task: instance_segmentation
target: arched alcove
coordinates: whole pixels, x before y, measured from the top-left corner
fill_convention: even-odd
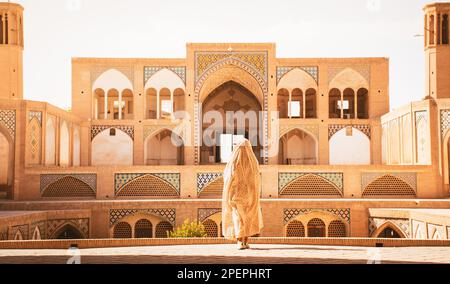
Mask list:
[[[133,165],[133,141],[131,137],[126,133],[119,129],[115,129],[115,131],[111,131],[110,132],[111,128],[103,131],[96,135],[92,142],[92,166],[103,165],[108,165],[112,166],[117,165]]]
[[[329,165],[369,165],[371,162],[371,158],[370,153],[371,149],[370,144],[370,139],[364,133],[354,127],[349,129],[345,128],[339,131],[332,136],[329,142]]]
[[[290,165],[313,165],[317,164],[317,155],[318,147],[316,139],[310,134],[300,129],[295,128],[284,135],[280,138],[279,149],[279,164]]]
[[[184,162],[184,150],[183,141],[178,135],[167,129],[164,129],[158,133],[151,136],[147,137],[144,143],[145,147],[144,152],[146,163],[148,165],[182,165]]]
[[[63,121],[60,128],[60,138],[59,149],[60,153],[59,158],[59,164],[62,166],[68,166],[70,162],[70,138],[69,129],[67,123]]]
[[[45,133],[46,133],[45,138],[45,165],[55,165],[56,163],[56,137],[55,122],[53,117],[48,117],[46,124]]]

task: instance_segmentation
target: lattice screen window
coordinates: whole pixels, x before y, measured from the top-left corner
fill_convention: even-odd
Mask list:
[[[224,183],[223,177],[219,177],[210,183],[200,192],[199,197],[217,197],[222,195]]]
[[[155,231],[155,237],[158,238],[166,238],[168,237],[168,233],[169,231],[173,231],[173,227],[172,224],[166,221],[164,221],[157,224]]]
[[[289,184],[280,192],[280,196],[342,196],[341,192],[334,185],[323,178],[319,176],[311,174],[307,174],[296,179]]]
[[[346,231],[346,227],[344,223],[343,222],[339,220],[335,220],[330,223],[328,227],[328,237],[346,237],[347,235]]]
[[[135,225],[135,238],[152,238],[152,233],[153,227],[152,223],[148,220],[144,219],[140,219],[142,220],[137,221]]]
[[[286,232],[286,237],[305,237],[305,228],[303,224],[300,221],[294,220],[287,225]]]
[[[130,182],[121,189],[117,194],[117,196],[138,196],[161,197],[177,197],[180,195],[177,191],[172,185],[165,181],[160,178],[156,177],[152,175],[145,175],[134,180]]]
[[[80,180],[70,176],[65,177],[60,179],[52,183],[45,188],[42,194],[42,197],[95,197],[96,195],[94,191],[87,184]]]
[[[132,230],[131,225],[125,222],[121,222],[117,224],[116,224],[114,228],[114,238],[132,238]]]
[[[213,238],[217,238],[218,236],[218,228],[217,223],[210,219],[208,219],[204,221],[203,224],[204,225],[207,236],[208,237]]]
[[[413,188],[409,184],[397,177],[388,174],[381,177],[377,179],[372,182],[364,189],[363,196],[415,196],[416,194]]]
[[[314,238],[325,237],[325,224],[321,219],[315,218],[311,220],[310,220],[307,225],[308,233],[308,237]]]

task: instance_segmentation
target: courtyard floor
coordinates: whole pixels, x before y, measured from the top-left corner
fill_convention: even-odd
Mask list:
[[[240,251],[233,245],[192,245],[170,246],[133,247],[86,249],[80,249],[77,253],[72,250],[50,249],[39,250],[35,249],[7,250],[0,250],[0,263],[18,263],[63,264],[74,255],[80,254],[79,260],[81,263],[148,264],[160,263],[175,264],[342,264],[389,263],[450,263],[450,247],[418,247],[380,248],[358,247],[314,246],[290,245],[259,245],[253,245],[250,250]]]

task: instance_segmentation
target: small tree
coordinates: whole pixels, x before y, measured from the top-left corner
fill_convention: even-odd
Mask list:
[[[191,223],[189,219],[186,219],[182,225],[175,230],[171,232],[168,232],[168,237],[171,238],[202,238],[207,237],[207,236],[204,225],[202,223],[198,222],[192,222]]]

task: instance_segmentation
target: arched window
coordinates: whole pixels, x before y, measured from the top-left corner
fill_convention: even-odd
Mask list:
[[[449,44],[449,29],[448,14],[444,14],[443,16],[442,25],[442,44]]]
[[[179,88],[177,89],[175,89],[173,94],[174,98],[174,112],[180,111],[184,111],[185,109],[185,93],[183,89]]]
[[[303,105],[304,107],[303,100],[303,94],[301,90],[297,88],[292,91],[291,100],[288,105],[289,111],[289,117],[292,118],[303,118],[304,116]]]
[[[3,17],[4,16],[0,15],[0,44],[3,44]]]
[[[289,98],[289,94],[288,90],[284,89],[280,89],[278,92],[277,101],[279,114],[279,118],[288,118],[288,108]]]
[[[308,222],[307,229],[308,227],[308,237],[313,238],[321,238],[326,236],[325,233],[325,224],[321,219],[315,218]]]
[[[316,97],[316,90],[311,88],[312,89],[308,89],[305,93],[305,118],[315,118],[317,117],[316,110],[316,106],[317,102]]]
[[[343,101],[341,107],[343,110],[344,118],[347,119],[354,119],[355,117],[355,93],[352,89],[348,88],[344,90],[343,97]]]
[[[121,222],[117,224],[116,224],[114,228],[113,237],[116,238],[132,238],[132,230],[131,225],[125,222]]]
[[[54,238],[57,239],[83,239],[83,237],[79,231],[71,225],[70,224],[66,224],[62,229],[60,229],[58,233],[56,233]]]
[[[171,93],[169,89],[168,88],[164,88],[159,91],[160,103],[160,111],[159,118],[170,118],[171,115],[173,111],[173,103],[171,99]]]
[[[207,237],[213,238],[217,238],[218,236],[218,228],[217,223],[210,219],[208,219],[204,221],[203,224],[204,227],[207,235]]]
[[[146,118],[149,119],[156,119],[157,117],[157,91],[153,88],[151,88],[146,91]]]
[[[388,226],[378,235],[378,238],[401,238],[401,237],[397,232],[397,231]]]
[[[135,225],[135,238],[152,238],[152,227],[153,229],[152,223],[148,220],[144,219],[140,219],[142,220],[137,221]]]
[[[429,35],[429,43],[430,45],[434,45],[435,44],[434,35],[435,37],[435,32],[434,23],[435,19],[434,15],[430,15],[429,22],[429,29],[428,27]]]
[[[294,220],[287,225],[286,232],[286,237],[305,237],[305,229],[303,225],[300,221]]]
[[[330,223],[328,227],[328,237],[346,237],[346,228],[345,224],[341,221],[339,220],[335,220]]]
[[[360,119],[367,119],[369,118],[368,111],[368,90],[364,88],[362,88],[358,90],[357,95],[357,118]]]
[[[341,93],[338,89],[334,88],[329,92],[329,118],[341,118],[341,111],[340,107],[341,101]]]
[[[167,238],[170,231],[173,231],[173,227],[172,224],[166,221],[164,221],[157,224],[155,231],[155,237],[158,238]]]

